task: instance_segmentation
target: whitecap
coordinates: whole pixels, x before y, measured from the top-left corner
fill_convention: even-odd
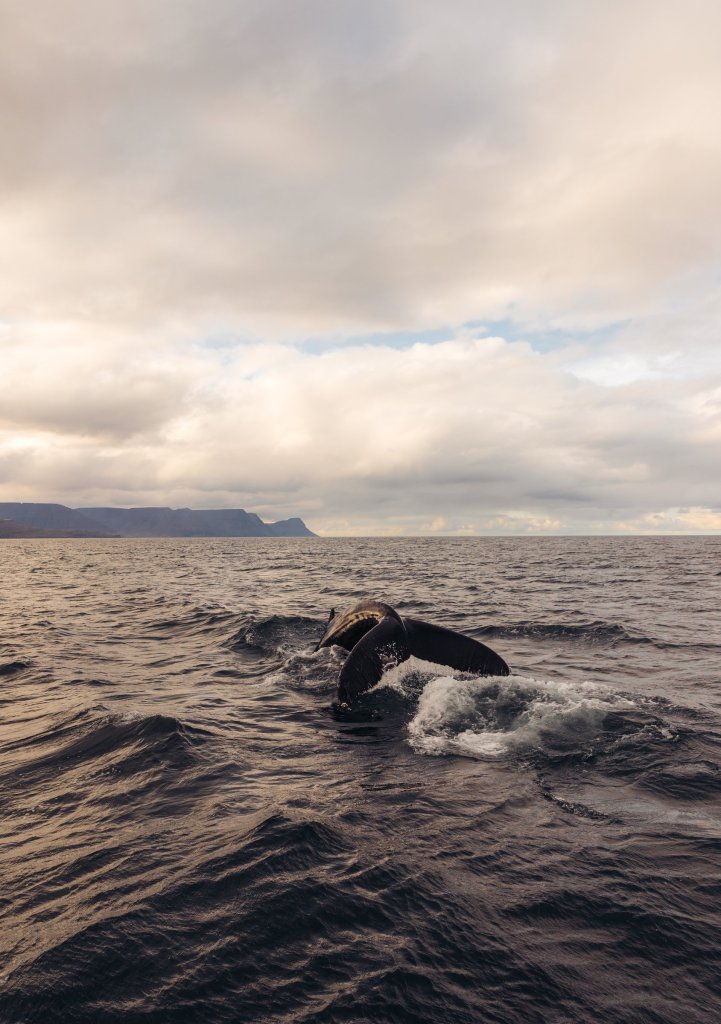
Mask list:
[[[408,726],[408,740],[417,752],[433,755],[462,754],[469,756],[497,756],[507,752],[543,748],[589,740],[603,731],[603,721],[610,712],[633,707],[630,701],[595,684],[545,680],[517,675],[506,677],[461,677],[444,674],[429,680],[421,692],[416,712]],[[404,676],[400,674],[390,683],[396,689],[403,688]],[[419,673],[416,666],[410,670],[411,678]]]

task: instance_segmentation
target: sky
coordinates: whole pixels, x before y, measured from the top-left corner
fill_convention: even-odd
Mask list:
[[[0,0],[0,501],[57,501],[70,505],[243,507],[271,520],[298,515],[320,534],[720,533],[721,524],[721,4],[708,0],[194,0]]]

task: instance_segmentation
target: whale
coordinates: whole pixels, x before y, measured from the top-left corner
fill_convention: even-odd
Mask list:
[[[507,676],[510,669],[502,657],[482,643],[461,633],[414,618],[400,615],[391,605],[375,600],[363,600],[339,613],[332,609],[323,635],[315,650],[337,645],[349,652],[338,676],[337,695],[338,706],[344,710],[350,709],[357,698],[378,683],[384,672],[413,656],[422,660],[485,676]]]

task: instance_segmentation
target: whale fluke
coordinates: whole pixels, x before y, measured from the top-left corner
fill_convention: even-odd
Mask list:
[[[340,673],[338,683],[338,700],[342,707],[348,707],[363,693],[378,683],[386,670],[413,656],[458,670],[484,675],[509,675],[508,665],[497,653],[478,641],[460,633],[413,618],[402,617],[390,605],[376,601],[363,601],[337,615],[333,608],[324,633],[315,650],[336,644],[350,652]]]
[[[420,659],[446,665],[457,670],[477,673],[481,675],[494,675],[505,676],[509,674],[509,666],[495,651],[478,641],[455,631],[419,620],[404,617],[403,621],[405,625],[411,654]]]
[[[386,617],[368,631],[354,646],[339,674],[338,687],[338,699],[341,704],[352,704],[359,695],[377,684],[386,670],[409,658],[411,654],[403,622],[398,619]]]

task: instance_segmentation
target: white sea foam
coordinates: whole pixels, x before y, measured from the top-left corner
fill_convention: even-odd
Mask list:
[[[411,660],[384,676],[379,688],[385,686],[410,696],[421,690],[416,713],[408,726],[409,743],[419,752],[434,755],[454,753],[472,756],[495,756],[511,750],[540,748],[569,740],[587,740],[600,732],[606,715],[611,711],[633,707],[629,701],[598,685],[545,680],[517,675],[506,677],[470,677],[466,675],[437,674],[439,667]]]
[[[348,654],[339,647],[334,646],[315,651],[302,650],[290,653],[279,668],[267,677],[271,680],[296,690],[304,690],[321,694],[330,694],[333,690],[338,673]]]

